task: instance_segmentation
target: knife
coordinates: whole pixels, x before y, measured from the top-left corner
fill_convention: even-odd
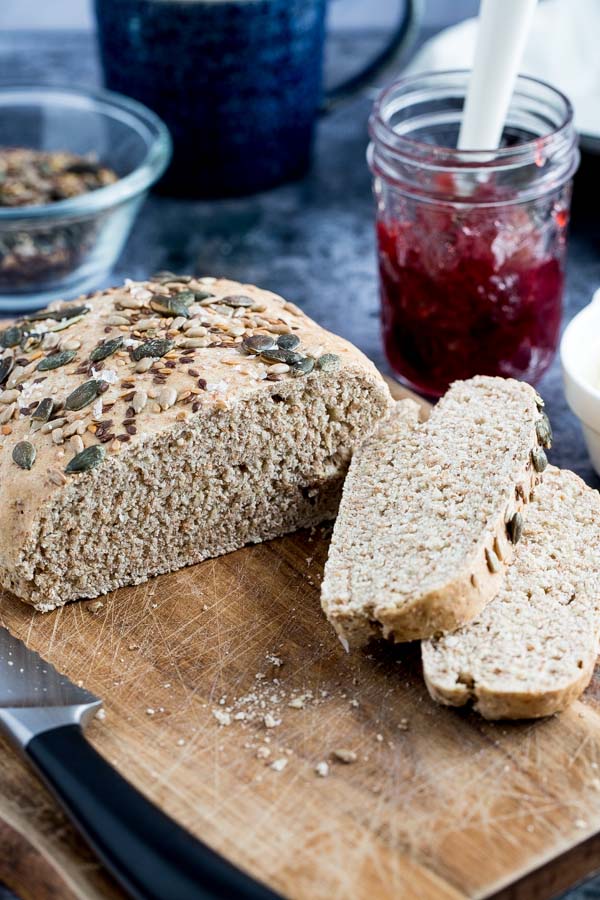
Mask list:
[[[178,825],[127,782],[85,739],[83,729],[102,705],[101,700],[83,688],[77,686],[0,626],[0,729],[33,766],[97,855],[129,895],[138,900],[212,900],[216,898],[247,898],[251,900],[281,900],[274,892],[252,879]]]

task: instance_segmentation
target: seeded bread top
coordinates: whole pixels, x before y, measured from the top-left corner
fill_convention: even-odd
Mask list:
[[[327,379],[342,372],[367,377],[390,403],[387,387],[373,366],[353,345],[327,332],[281,297],[253,286],[216,278],[195,278],[164,273],[147,282],[132,282],[68,304],[58,302],[0,332],[0,481],[5,513],[15,531],[0,541],[0,562],[9,565],[38,505],[73,479],[129,449],[138,447],[155,434],[252,399],[257,393],[287,390],[298,379]]]
[[[560,692],[590,676],[597,654],[600,629],[600,495],[572,473],[549,467],[529,509],[513,564],[507,571],[503,588],[474,621],[457,632],[423,644],[424,673],[435,692],[448,702],[459,704],[484,696],[484,708],[494,709],[496,715],[510,716],[522,708],[527,715],[535,715],[537,703],[544,712],[544,694],[554,703]],[[518,699],[528,696],[531,704],[523,706]]]
[[[495,573],[502,569],[493,547],[498,547],[497,533],[516,512],[515,494],[528,497],[532,480],[532,454],[537,454],[540,469],[545,463],[542,449],[537,447],[536,426],[543,421],[536,405],[540,400],[529,385],[510,379],[481,376],[454,384],[423,424],[399,423],[395,430],[388,425],[381,427],[353,459],[332,541],[322,589],[323,607],[342,636],[350,636],[361,620],[373,629],[374,623],[393,622],[396,611],[414,610],[415,634],[404,623],[398,627],[403,639],[434,627],[436,619],[427,617],[422,605],[455,607],[466,589],[477,592],[482,566]],[[504,536],[501,557],[510,552]]]

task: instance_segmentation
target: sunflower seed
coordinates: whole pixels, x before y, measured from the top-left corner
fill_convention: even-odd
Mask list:
[[[54,408],[54,401],[50,398],[43,398],[38,404],[30,418],[30,426],[33,431],[37,430],[50,419]]]
[[[275,340],[271,335],[261,334],[255,334],[247,336],[242,342],[242,346],[247,352],[255,354],[260,354],[266,351],[271,350],[276,348],[276,344]]]
[[[15,402],[5,407],[0,414],[0,424],[4,424],[8,423],[13,416],[17,408]]]
[[[131,404],[136,414],[140,413],[144,408],[147,402],[147,396],[146,392],[142,390],[137,390],[134,394],[131,401]]]
[[[175,388],[171,387],[165,387],[158,393],[157,401],[161,408],[165,410],[171,407],[176,403],[177,397],[177,392]]]
[[[229,295],[225,297],[218,298],[218,303],[234,308],[248,308],[254,306],[255,304],[254,300],[244,295]]]
[[[135,367],[135,372],[140,374],[148,371],[152,366],[155,358],[149,357],[145,357],[140,360]]]
[[[191,327],[185,330],[185,334],[187,338],[198,338],[205,337],[208,333],[208,329],[203,326],[198,326],[194,327]]]
[[[38,371],[49,371],[66,365],[73,360],[76,355],[76,351],[72,350],[66,350],[66,351],[55,353],[40,360],[36,367]]]
[[[340,357],[336,354],[330,353],[326,353],[317,360],[317,367],[323,371],[327,372],[337,370],[340,366],[341,362]]]
[[[70,473],[78,473],[87,471],[99,465],[105,457],[105,448],[100,445],[92,445],[74,456],[69,462],[65,468],[65,472]]]
[[[5,390],[0,393],[0,404],[7,404],[12,403],[19,399],[20,395],[19,391],[15,389],[11,389],[9,390]]]
[[[131,324],[129,318],[122,314],[115,314],[108,317],[106,321],[108,325],[116,326],[127,325]]]
[[[20,344],[21,340],[23,339],[24,333],[20,327],[15,325],[8,328],[0,332],[0,345],[4,348],[14,347]]]
[[[122,335],[118,337],[104,341],[101,345],[92,350],[89,357],[92,362],[96,362],[104,360],[113,354],[122,347],[124,339]]]
[[[544,447],[549,449],[552,445],[552,430],[548,416],[543,412],[541,418],[536,423],[536,432],[539,443]]]
[[[206,348],[211,343],[211,339],[207,336],[208,337],[191,338],[187,338],[182,341],[180,345],[183,348],[187,349],[191,349]]]
[[[544,471],[548,464],[547,456],[541,447],[534,447],[531,452],[531,458],[535,471],[539,473]]]
[[[81,345],[81,341],[74,338],[69,339],[61,342],[61,350],[76,350],[80,349]]]
[[[59,346],[61,339],[58,333],[48,331],[44,335],[41,343],[44,350],[55,350]]]
[[[291,377],[300,377],[309,374],[313,370],[315,363],[313,358],[306,357],[291,366],[290,372]]]
[[[288,364],[282,363],[276,363],[267,367],[267,372],[270,374],[285,374],[289,372],[290,368]]]
[[[178,275],[170,271],[166,270],[164,271],[159,271],[151,276],[150,280],[156,283],[166,284],[173,283],[189,283],[194,277],[190,275]]]
[[[92,379],[79,386],[69,395],[65,401],[65,410],[78,411],[93,401],[99,395],[102,382],[99,380]]]
[[[36,455],[36,451],[33,445],[27,441],[18,442],[13,449],[12,456],[13,461],[22,469],[30,470],[35,462]]]
[[[70,436],[69,445],[74,454],[80,454],[84,449],[84,445],[82,437],[77,434]]]
[[[14,367],[14,357],[4,357],[0,362],[0,385],[3,385],[12,371]]]
[[[508,536],[512,544],[517,544],[521,538],[523,527],[523,517],[520,512],[516,512],[509,520],[506,526]]]
[[[136,347],[133,351],[133,358],[137,361],[147,357],[156,358],[162,357],[174,347],[174,341],[167,339],[150,339]]]
[[[299,346],[300,340],[297,335],[290,333],[280,335],[277,339],[277,344],[279,348],[287,350],[295,350]]]
[[[493,574],[500,572],[501,568],[500,562],[496,553],[488,548],[485,548],[485,556],[488,569]]]
[[[276,348],[267,350],[261,351],[262,358],[269,361],[285,363],[289,365],[292,365],[301,361],[304,357],[300,354],[290,350]]]

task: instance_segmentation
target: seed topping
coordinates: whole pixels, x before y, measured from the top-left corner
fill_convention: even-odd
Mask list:
[[[36,451],[33,445],[27,441],[18,442],[13,449],[12,458],[16,465],[25,470],[30,470],[35,462],[36,456]]]

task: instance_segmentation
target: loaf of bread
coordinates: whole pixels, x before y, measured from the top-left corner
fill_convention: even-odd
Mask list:
[[[353,450],[392,406],[389,390],[373,366],[355,347],[323,330],[288,301],[255,287],[213,278],[180,277],[165,273],[145,283],[130,283],[71,304],[58,304],[24,319],[0,333],[0,483],[1,491],[0,582],[17,596],[45,612],[76,598],[90,598],[123,586],[333,517],[337,510],[344,476]]]
[[[395,414],[354,456],[347,479],[327,561],[322,588],[322,607],[344,644],[359,645],[378,635],[404,642],[456,629],[473,618],[501,587],[504,569],[513,556],[513,544],[521,524],[522,512],[547,461],[541,444],[549,444],[549,423],[539,408],[542,402],[530,386],[510,379],[479,377],[454,384],[424,423],[419,424],[413,403],[401,402]]]
[[[540,717],[559,712],[580,695],[590,681],[598,654],[600,633],[600,495],[572,473],[549,467],[529,509],[513,563],[508,569],[501,591],[470,624],[455,633],[422,644],[424,677],[432,697],[442,703],[457,706],[472,702],[477,710],[487,719]]]

